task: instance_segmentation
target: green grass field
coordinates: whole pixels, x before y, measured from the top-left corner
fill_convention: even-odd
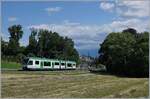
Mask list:
[[[87,71],[79,71],[75,70],[73,71],[2,71],[2,82],[1,86],[2,96],[3,98],[7,98],[11,97],[16,98],[101,98],[120,97],[127,98],[132,97],[136,98],[137,97],[148,97],[148,78],[133,78],[119,77],[110,75],[94,74]]]
[[[13,62],[3,61],[2,59],[1,64],[1,68],[4,69],[20,69],[21,68],[21,64],[19,63]]]

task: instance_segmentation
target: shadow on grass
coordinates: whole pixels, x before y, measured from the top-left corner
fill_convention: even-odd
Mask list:
[[[86,72],[88,72],[98,75],[110,75],[118,77],[127,78],[149,78],[149,76],[137,75],[131,75],[125,74],[121,74],[117,73],[119,74],[115,73],[112,73],[108,72],[105,70],[102,71],[98,70],[99,71],[89,70],[90,71],[86,70]],[[39,69],[33,70],[35,69],[27,70],[23,70],[19,69],[18,71],[54,71],[63,72],[67,72],[78,71],[79,72],[84,70],[69,69]]]
[[[120,74],[114,73],[110,73],[106,71],[91,71],[90,69],[90,73],[92,73],[98,75],[112,75],[117,77],[128,78],[149,78],[149,76],[138,75],[134,75]]]

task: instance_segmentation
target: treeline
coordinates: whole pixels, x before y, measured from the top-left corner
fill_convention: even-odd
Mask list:
[[[14,25],[10,27],[9,26],[8,30],[10,34],[9,41],[9,42],[4,41],[2,37],[1,42],[1,49],[2,59],[7,60],[20,61],[25,57],[43,57],[55,59],[70,60],[72,60],[78,62],[79,58],[79,55],[77,51],[74,47],[74,43],[71,38],[65,37],[60,36],[57,32],[47,31],[49,30],[40,29],[38,30],[33,28],[31,29],[31,33],[29,37],[29,44],[26,46],[20,46],[19,40],[21,39],[24,33],[21,25]]]
[[[127,29],[122,31],[123,32],[111,33],[109,34],[101,45],[99,52],[99,61],[100,63],[105,65],[107,69],[108,72],[115,74],[127,75],[132,76],[148,76],[149,74],[149,34],[148,32],[136,33],[138,32],[134,29],[130,28]]]

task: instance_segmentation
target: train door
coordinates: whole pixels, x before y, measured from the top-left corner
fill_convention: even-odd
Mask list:
[[[42,60],[40,63],[40,68],[43,68],[44,62]]]
[[[59,61],[55,61],[54,64],[54,68],[56,69],[60,69],[60,62]]]
[[[52,70],[54,67],[54,61],[52,61]]]
[[[65,62],[63,61],[61,61],[60,64],[61,69],[65,69],[66,65],[65,67]]]
[[[29,60],[28,65],[27,63],[27,68],[34,68],[34,61],[33,60]]]

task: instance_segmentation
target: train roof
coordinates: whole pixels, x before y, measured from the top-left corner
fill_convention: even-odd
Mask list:
[[[28,57],[26,58],[33,59],[41,60],[45,60],[58,61],[64,61],[76,63],[75,61],[65,60],[53,59],[44,58],[36,57]]]

